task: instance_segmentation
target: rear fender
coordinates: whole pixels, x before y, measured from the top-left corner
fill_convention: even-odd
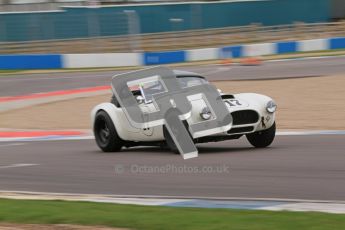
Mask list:
[[[131,140],[132,133],[139,133],[141,130],[134,127],[128,122],[127,118],[121,108],[116,107],[114,104],[110,103],[102,103],[93,108],[91,112],[92,126],[93,128],[95,118],[97,113],[102,110],[106,112],[108,114],[112,121],[120,138],[124,140]]]

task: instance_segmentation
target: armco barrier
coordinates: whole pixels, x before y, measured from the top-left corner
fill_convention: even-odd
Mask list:
[[[200,49],[188,50],[186,52],[186,60],[190,61],[194,61],[211,60],[218,59],[219,57],[219,48],[202,48],[204,49]]]
[[[245,45],[243,49],[243,56],[251,57],[269,55],[275,53],[275,48],[273,44],[271,43],[262,43],[260,44],[253,44]]]
[[[286,53],[338,49],[345,49],[345,38],[341,37],[336,38],[293,41],[288,41],[273,43],[250,44],[234,46],[229,46],[218,48],[210,48],[190,50],[138,53],[118,53],[96,54],[70,54],[22,55],[0,55],[0,69],[47,69],[70,68],[82,68],[132,66],[149,65],[157,65],[193,61],[218,59],[227,58],[239,58],[243,57],[282,54]]]
[[[299,42],[298,45],[298,50],[302,52],[314,51],[321,50],[327,50],[328,48],[328,40],[326,39],[315,39],[311,40],[304,40]]]
[[[297,42],[293,41],[288,41],[290,42],[280,42],[276,43],[277,48],[276,53],[279,54],[290,53],[297,52],[298,51],[297,46]]]
[[[186,57],[185,51],[170,51],[166,52],[154,52],[144,53],[144,65],[152,65],[165,64],[174,63],[183,62],[187,61],[185,55]]]
[[[243,46],[229,46],[227,47],[222,47],[221,50],[221,56],[225,58],[238,58],[243,56],[242,52]]]
[[[83,68],[104,67],[110,67],[133,66],[138,66],[142,65],[141,54],[139,53],[107,53],[103,54],[67,54],[63,55],[64,68]]]
[[[330,47],[328,48],[333,49],[344,49],[345,47],[345,38],[331,38],[330,41]]]
[[[0,55],[0,69],[56,69],[63,68],[62,59],[62,55],[56,54],[48,54],[44,55],[39,54],[35,55]]]

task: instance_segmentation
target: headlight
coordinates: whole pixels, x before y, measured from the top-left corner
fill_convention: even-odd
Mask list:
[[[210,109],[208,107],[204,107],[201,111],[200,114],[201,118],[205,120],[209,120],[210,119],[212,115]]]
[[[266,106],[266,108],[267,112],[272,113],[274,113],[275,112],[277,107],[276,103],[272,100],[268,102]]]

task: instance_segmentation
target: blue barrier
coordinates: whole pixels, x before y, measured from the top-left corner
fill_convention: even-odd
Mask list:
[[[41,55],[37,54],[39,55],[0,55],[0,69],[58,69],[63,67],[62,60],[62,55],[57,54],[53,54]]]
[[[330,47],[328,48],[333,49],[341,49],[345,48],[345,38],[344,38],[338,37],[340,38],[331,38],[329,41],[330,44],[329,45]]]
[[[243,47],[241,46],[228,46],[226,47],[222,47],[221,50],[221,58],[228,58],[230,57],[234,58],[238,58],[243,56]],[[230,55],[232,56],[229,56]]]
[[[148,65],[167,64],[172,63],[185,62],[186,60],[186,56],[185,51],[171,51],[169,52],[154,52],[144,53],[144,65]]]
[[[69,60],[64,54],[46,54],[28,55],[22,54],[24,55],[0,55],[0,69],[50,69],[69,68],[68,64]],[[140,65],[138,60],[142,59],[141,65],[156,65],[172,63],[178,63],[190,61],[194,61],[196,58],[190,58],[190,55],[186,55],[188,51],[181,50],[179,51],[154,52],[138,53],[131,57],[136,60],[129,60],[129,65],[134,62]],[[270,43],[269,52],[264,55],[273,55],[278,54],[298,52],[298,49],[304,41],[290,41],[286,42]],[[225,58],[242,58],[245,54],[245,46],[239,45],[235,45],[233,46],[229,46],[217,48],[218,50],[218,58],[222,59]],[[327,38],[327,47],[321,46],[319,48],[323,50],[338,49],[345,49],[345,37],[340,37],[336,38]],[[84,58],[76,61],[80,62],[87,66],[88,62]]]
[[[296,52],[298,51],[297,46],[297,42],[295,41],[291,41],[287,42],[280,42],[276,43],[276,54],[289,53]]]

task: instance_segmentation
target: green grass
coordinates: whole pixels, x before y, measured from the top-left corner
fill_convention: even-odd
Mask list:
[[[98,225],[136,229],[159,230],[157,229],[172,230],[181,229],[210,230],[214,229],[263,230],[271,230],[301,229],[324,230],[345,229],[345,215],[318,213],[288,212],[255,211],[239,210],[215,209],[180,208],[168,207],[158,207],[127,205],[95,203],[87,202],[47,201],[21,200],[0,199],[0,222],[15,223],[68,224],[91,225]]]

